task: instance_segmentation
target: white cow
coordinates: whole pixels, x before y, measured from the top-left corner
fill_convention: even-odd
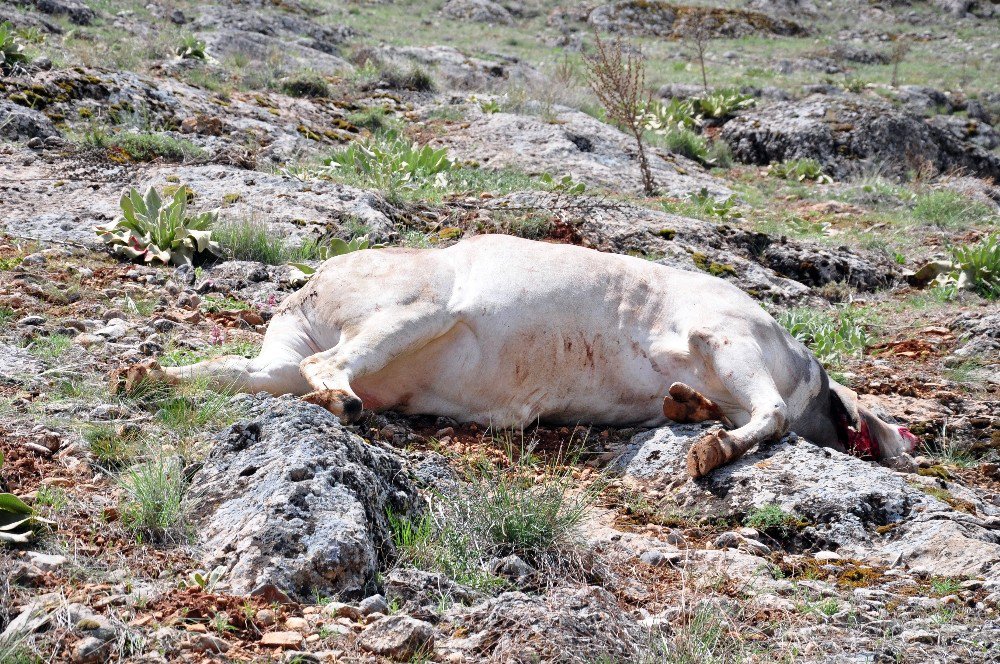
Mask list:
[[[832,381],[811,353],[744,292],[717,277],[666,267],[637,258],[498,235],[471,238],[441,250],[384,249],[360,251],[328,260],[306,286],[283,302],[270,323],[258,358],[227,357],[166,370],[151,362],[119,373],[122,388],[151,375],[173,382],[207,377],[219,387],[300,395],[351,422],[365,409],[436,415],[503,426],[523,426],[536,422],[657,426],[669,420],[680,422],[719,420],[729,428],[712,431],[692,447],[687,458],[688,471],[694,478],[738,457],[758,443],[793,431],[818,444],[887,459],[912,450],[916,438],[905,429],[886,423],[857,404],[856,394]]]

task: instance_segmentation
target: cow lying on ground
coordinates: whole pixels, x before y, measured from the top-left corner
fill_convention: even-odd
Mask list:
[[[356,420],[365,409],[436,415],[503,426],[522,426],[537,422],[656,426],[667,422],[721,421],[727,428],[712,431],[690,448],[687,472],[695,478],[739,457],[756,444],[792,430],[817,444],[883,459],[911,451],[917,439],[904,428],[888,424],[857,404],[857,395],[830,379],[812,354],[745,293],[717,277],[665,267],[642,259],[489,234],[439,250],[382,249],[352,253],[328,260],[305,287],[284,301],[271,320],[258,358],[224,357],[184,367],[162,369],[153,362],[120,373],[122,387],[152,376],[173,382],[207,378],[219,387],[301,395],[346,420]]]

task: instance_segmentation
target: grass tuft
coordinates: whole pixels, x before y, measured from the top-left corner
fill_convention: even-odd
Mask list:
[[[177,460],[158,458],[133,467],[119,477],[119,483],[124,492],[121,508],[121,517],[125,526],[140,538],[147,537],[157,541],[169,539],[178,533],[183,523],[185,515],[183,500],[185,489],[183,470]]]

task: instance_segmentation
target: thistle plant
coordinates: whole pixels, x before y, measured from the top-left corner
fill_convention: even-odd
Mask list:
[[[16,67],[20,65],[27,64],[30,60],[25,51],[24,45],[17,35],[11,22],[4,22],[0,24],[0,73],[9,73]]]
[[[10,543],[17,544],[29,542],[39,529],[53,525],[54,522],[36,515],[33,509],[12,493],[0,493],[0,543]],[[2,467],[4,459],[2,452],[0,452],[0,467]]]
[[[109,224],[96,227],[96,233],[109,245],[112,252],[132,260],[140,260],[147,263],[190,265],[197,256],[204,254],[221,255],[220,247],[212,238],[212,228],[218,216],[213,211],[194,215],[187,215],[187,187],[178,187],[171,200],[165,204],[153,187],[149,187],[143,196],[134,188],[123,194],[120,203],[123,216]]]

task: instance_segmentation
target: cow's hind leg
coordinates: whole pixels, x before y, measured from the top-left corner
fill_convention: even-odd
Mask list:
[[[345,334],[334,348],[308,357],[301,362],[299,370],[313,391],[304,396],[305,400],[323,407],[346,421],[356,421],[362,413],[363,403],[351,387],[352,380],[378,372],[396,358],[421,347],[446,332],[457,322],[442,309],[430,306],[412,310],[404,314],[398,311],[369,318],[360,329],[350,334]]]
[[[739,458],[755,445],[782,436],[787,430],[787,407],[777,388],[758,344],[753,340],[734,340],[721,333],[700,332],[692,336],[692,347],[702,358],[741,409],[749,413],[750,419],[745,425],[730,431],[722,429],[707,434],[692,446],[687,457],[688,474],[695,478],[703,476],[715,468]]]

